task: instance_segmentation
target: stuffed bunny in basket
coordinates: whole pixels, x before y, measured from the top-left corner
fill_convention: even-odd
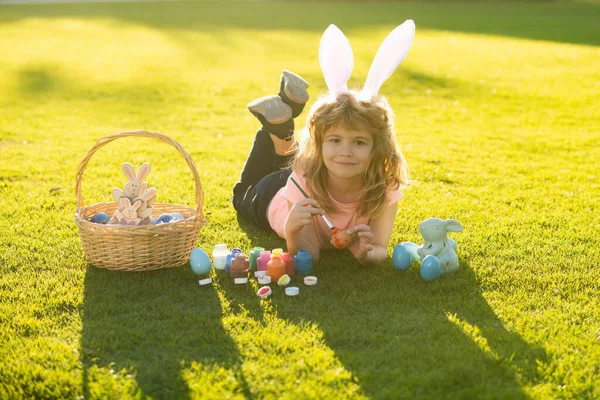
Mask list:
[[[122,202],[124,207],[116,211],[114,216],[120,225],[138,225],[142,219],[138,215],[137,211],[142,203],[140,200],[136,201],[132,204],[128,198],[124,198]]]
[[[433,255],[438,258],[440,265],[442,274],[456,271],[459,266],[459,261],[456,252],[456,242],[447,236],[447,232],[460,232],[464,229],[459,221],[453,219],[443,220],[436,218],[431,218],[422,222],[419,226],[419,230],[425,241],[423,245],[418,248],[417,253],[422,260],[428,255]]]
[[[130,215],[129,210],[139,202],[139,206],[135,208],[136,215],[133,219],[125,218],[127,225],[148,224],[153,210],[150,206],[154,203],[156,196],[156,188],[148,188],[148,184],[144,182],[142,184],[143,179],[147,177],[150,171],[150,166],[147,162],[141,166],[137,175],[132,165],[128,163],[124,163],[122,167],[122,171],[128,179],[123,191],[117,188],[112,189],[113,195],[117,203],[117,211],[111,220],[112,223],[123,223],[118,214],[125,215]],[[138,220],[135,224],[130,222]]]

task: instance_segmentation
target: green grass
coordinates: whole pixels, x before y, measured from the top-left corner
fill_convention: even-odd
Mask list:
[[[598,163],[600,156],[600,29],[598,4],[410,3],[217,3],[87,4],[0,6],[0,364],[0,398],[392,398],[600,398],[600,191]],[[197,245],[209,252],[217,242],[247,249],[259,244],[271,249],[285,244],[274,235],[253,229],[238,221],[229,200],[258,124],[244,107],[251,99],[276,92],[281,68],[291,69],[309,80],[312,100],[325,90],[317,59],[319,37],[329,23],[337,23],[351,40],[356,60],[351,85],[362,85],[377,47],[391,28],[408,18],[415,19],[418,35],[407,59],[382,89],[397,113],[396,132],[411,169],[412,184],[400,204],[390,248],[402,241],[420,242],[417,225],[428,217],[457,218],[466,230],[452,236],[458,241],[461,270],[432,283],[423,282],[416,266],[404,273],[393,270],[389,262],[371,270],[361,269],[348,253],[326,253],[315,269],[320,285],[302,289],[299,298],[286,298],[278,288],[268,301],[260,301],[253,287],[236,288],[223,274],[214,274],[215,286],[199,288],[189,267],[145,273],[110,272],[86,266],[73,216],[75,209],[75,175],[78,164],[100,137],[124,130],[144,129],[166,133],[182,144],[196,161],[206,198],[204,209],[210,224],[202,230]],[[97,152],[84,173],[83,192],[87,204],[111,200],[110,189],[123,183],[120,164],[149,162],[153,168],[149,179],[162,201],[193,206],[195,189],[185,162],[173,147],[148,139],[120,139]]]

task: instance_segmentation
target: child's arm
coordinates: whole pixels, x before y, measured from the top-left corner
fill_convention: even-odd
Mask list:
[[[383,212],[376,218],[370,220],[369,225],[359,225],[350,229],[357,233],[358,241],[358,246],[352,246],[350,250],[357,259],[363,265],[371,265],[384,261],[387,257],[387,249],[390,239],[397,210],[397,202],[385,208]]]
[[[314,263],[319,261],[319,249],[318,238],[313,216],[324,214],[324,211],[318,207],[318,203],[312,199],[308,198],[302,200],[295,204],[288,201],[289,212],[284,227],[288,251],[292,256],[296,254],[299,249],[306,249],[311,254]]]

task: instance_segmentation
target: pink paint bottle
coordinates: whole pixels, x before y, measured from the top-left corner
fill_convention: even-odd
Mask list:
[[[267,263],[270,261],[271,257],[271,252],[267,250],[268,251],[262,251],[260,252],[260,256],[257,260],[258,271],[267,271]]]
[[[294,258],[287,252],[282,252],[281,255],[282,260],[285,262],[286,266],[286,274],[291,277],[294,277],[295,270],[294,263]]]

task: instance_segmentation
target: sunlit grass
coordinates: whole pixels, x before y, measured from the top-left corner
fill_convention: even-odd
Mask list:
[[[593,4],[229,3],[199,3],[0,6],[0,352],[0,397],[232,398],[440,398],[599,398],[600,367],[599,266],[600,260],[598,160],[600,156],[598,100],[600,96],[600,8]],[[223,275],[213,274],[215,286],[200,289],[189,267],[145,273],[117,273],[86,266],[73,218],[75,207],[75,173],[80,161],[102,136],[134,128],[166,133],[182,144],[198,165],[209,223],[202,231],[197,244],[208,252],[224,238],[230,247],[282,247],[282,240],[238,222],[229,200],[258,123],[244,107],[253,98],[277,92],[280,70],[289,68],[309,80],[311,99],[326,91],[316,57],[321,33],[330,22],[340,25],[351,41],[356,59],[351,85],[362,86],[377,47],[389,31],[409,17],[415,20],[418,34],[407,59],[382,89],[397,113],[396,130],[414,181],[401,202],[390,248],[405,240],[420,242],[417,225],[428,217],[457,218],[466,229],[453,237],[458,241],[461,270],[432,283],[422,282],[416,266],[402,274],[386,263],[373,270],[361,270],[347,253],[327,253],[315,268],[320,284],[312,289],[302,286],[299,298],[286,298],[278,287],[270,300],[260,301],[253,286],[239,288]],[[148,179],[162,201],[194,206],[195,188],[184,160],[174,148],[149,139],[121,139],[97,151],[85,172],[82,189],[86,204],[111,200],[110,190],[125,183],[120,164],[150,162],[153,169]]]

